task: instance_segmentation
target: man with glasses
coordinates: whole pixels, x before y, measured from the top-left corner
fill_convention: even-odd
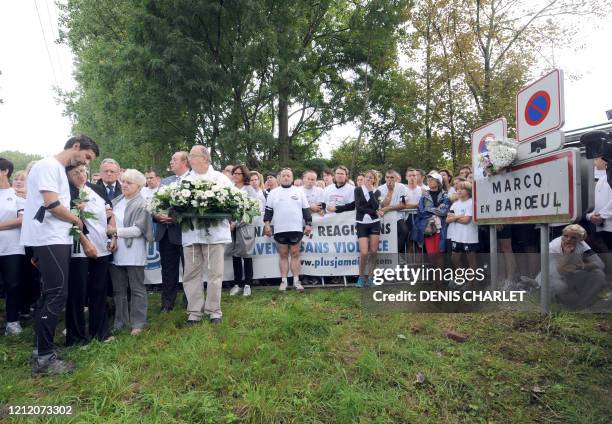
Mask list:
[[[182,241],[185,264],[183,287],[188,301],[187,311],[189,315],[187,325],[193,325],[200,322],[203,316],[202,309],[209,318],[211,324],[220,324],[222,317],[221,304],[221,294],[224,265],[224,258],[225,244],[232,243],[229,220],[225,219],[205,228],[195,228],[182,233]],[[225,185],[232,185],[230,179],[222,173],[213,169],[209,152],[203,145],[194,145],[191,150],[188,157],[192,170],[184,179],[191,181],[203,179]],[[207,287],[206,298],[204,301],[203,280],[203,269],[207,269]]]
[[[180,262],[183,261],[182,236],[181,230],[175,219],[165,214],[154,214],[153,219],[157,224],[155,227],[155,241],[159,243],[162,280],[161,307],[161,313],[169,313],[174,307],[177,294],[180,287],[179,276]],[[188,152],[178,151],[173,154],[170,161],[170,170],[175,174],[165,178],[161,181],[160,187],[168,185],[172,183],[179,182],[189,174]]]
[[[103,186],[110,201],[122,193],[121,186],[118,181],[120,173],[120,167],[117,161],[110,158],[105,158],[100,165],[100,180],[98,180],[97,184]]]

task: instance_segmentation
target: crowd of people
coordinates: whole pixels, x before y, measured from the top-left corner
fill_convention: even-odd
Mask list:
[[[372,284],[383,218],[392,213],[397,225],[397,246],[400,262],[416,252],[427,254],[439,266],[448,258],[454,267],[476,267],[476,252],[488,252],[488,233],[473,221],[472,175],[470,166],[461,167],[457,176],[445,168],[428,171],[409,167],[402,176],[397,170],[368,170],[352,178],[347,167],[340,165],[321,174],[309,169],[297,177],[289,167],[265,176],[240,164],[226,165],[221,172],[214,169],[207,148],[196,144],[189,152],[179,151],[173,154],[168,165],[173,175],[163,178],[154,170],[123,169],[115,159],[102,159],[99,171],[89,175],[88,164],[101,155],[97,144],[87,136],[70,137],[62,152],[16,171],[10,161],[0,157],[0,277],[3,281],[6,301],[6,336],[22,333],[21,323],[34,311],[35,348],[33,354],[34,374],[60,373],[72,370],[73,365],[59,358],[54,343],[55,328],[65,309],[66,346],[83,344],[94,338],[104,342],[123,329],[136,336],[146,327],[148,308],[144,272],[147,259],[147,243],[158,242],[161,261],[161,313],[173,310],[181,287],[186,296],[187,325],[196,325],[206,317],[212,325],[222,322],[221,297],[225,254],[232,256],[234,279],[229,295],[250,296],[253,279],[253,249],[255,234],[254,224],[222,220],[204,229],[182,231],[173,216],[149,212],[145,204],[161,186],[184,180],[206,179],[232,185],[258,200],[264,223],[263,234],[274,239],[279,251],[280,291],[288,290],[290,270],[293,288],[300,293],[313,277],[300,274],[300,242],[312,229],[312,217],[355,211],[355,226],[359,248],[359,274],[355,280],[357,288]],[[551,253],[559,253],[564,259],[557,262],[551,275],[560,298],[577,298],[586,305],[606,283],[603,263],[586,242],[588,232],[580,225],[570,225],[551,244]],[[537,231],[530,225],[498,226],[498,246],[502,259],[500,279],[510,281],[517,278],[519,267],[529,277],[537,276],[537,263],[518,264],[512,252],[536,253],[538,244]],[[595,211],[585,217],[597,230],[592,232],[596,249],[612,249],[612,209],[608,206],[612,193],[603,173],[597,185]],[[587,275],[596,276],[587,290],[578,282]],[[114,310],[112,325],[106,296],[112,295]],[[181,261],[184,269],[182,286],[179,282]],[[206,274],[206,294],[202,284]]]

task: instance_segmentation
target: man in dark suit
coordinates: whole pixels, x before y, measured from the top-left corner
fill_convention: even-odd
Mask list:
[[[155,241],[159,242],[159,247],[161,263],[162,283],[161,308],[162,313],[168,312],[173,309],[179,287],[179,266],[183,255],[182,246],[182,235],[180,227],[175,220],[167,215],[159,214],[153,214],[153,220],[157,223],[155,231]],[[170,163],[170,169],[175,175],[165,178],[161,182],[160,186],[164,186],[176,182],[180,181],[189,174],[188,152],[178,151],[172,157]]]
[[[110,158],[106,158],[101,162],[100,169],[100,174],[101,178],[98,180],[97,184],[104,187],[108,197],[111,201],[113,199],[122,193],[120,184],[118,180],[120,172],[120,167],[117,161]]]

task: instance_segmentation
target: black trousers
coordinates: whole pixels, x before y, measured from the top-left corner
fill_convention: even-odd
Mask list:
[[[410,228],[408,224],[405,220],[401,219],[397,221],[397,230],[398,252],[401,253],[405,253],[407,250],[407,244],[409,241],[410,232]]]
[[[253,277],[253,262],[252,258],[232,257],[233,264],[234,278],[234,283],[242,287],[246,284],[251,284]],[[244,263],[244,275],[243,272],[243,261]],[[244,276],[244,282],[243,279],[243,274]]]
[[[53,339],[58,321],[66,303],[69,273],[70,258],[72,245],[48,245],[33,247],[33,254],[38,263],[38,267],[41,274],[41,293],[36,305],[35,328],[35,343],[39,356],[43,356],[53,353],[54,349]]]
[[[162,281],[161,308],[173,309],[177,294],[181,287],[179,283],[179,268],[181,260],[184,263],[182,246],[170,243],[167,231],[159,242],[159,247],[161,266]]]
[[[6,296],[6,322],[12,322],[19,321],[20,297],[20,291],[21,271],[24,259],[24,255],[7,255],[5,256],[0,256],[0,273],[1,279],[4,283],[4,289]]]
[[[30,314],[30,307],[36,303],[40,294],[40,271],[30,263],[33,256],[33,252],[32,247],[25,247],[25,252],[26,254],[23,260],[20,289],[20,312],[24,314]]]
[[[89,304],[89,337],[104,341],[108,336],[108,310],[106,300],[106,294],[109,264],[111,255],[95,258],[72,258],[70,262],[70,270],[68,296],[66,308],[66,345],[69,346],[88,342],[84,310],[85,305]]]

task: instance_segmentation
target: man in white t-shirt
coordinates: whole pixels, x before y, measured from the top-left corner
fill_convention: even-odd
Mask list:
[[[423,190],[417,185],[418,175],[420,175],[419,171],[413,168],[408,168],[405,175],[407,180],[406,189],[407,192],[405,200],[405,218],[409,236],[414,226],[414,221],[418,204],[422,196]],[[412,252],[414,249],[413,243],[408,240],[408,251]]]
[[[302,188],[293,186],[293,173],[291,169],[285,167],[280,174],[280,180],[281,186],[272,191],[267,198],[264,219],[264,235],[269,236],[273,235],[279,249],[279,265],[281,277],[280,291],[286,291],[288,283],[287,281],[289,268],[289,255],[291,255],[291,269],[293,276],[293,285],[298,292],[303,292],[304,288],[299,280],[300,270],[300,246],[304,234],[309,235],[312,230],[311,216],[308,202]]]
[[[224,255],[225,245],[232,242],[229,220],[225,219],[220,222],[205,228],[189,230],[182,233],[182,242],[185,265],[183,286],[188,302],[187,311],[189,315],[187,324],[192,325],[202,320],[202,308],[209,317],[210,324],[219,324],[222,318],[221,303],[221,296],[224,266]],[[229,186],[233,185],[229,178],[221,172],[214,170],[210,162],[210,153],[203,145],[194,145],[191,150],[188,157],[192,170],[183,180],[191,181],[204,179]],[[206,296],[204,301],[203,282],[203,268],[207,269],[208,278]]]
[[[302,176],[303,185],[302,188],[308,202],[311,214],[317,213],[322,216],[324,215],[323,204],[323,189],[316,185],[317,177],[317,173],[313,170],[305,170]],[[315,284],[319,283],[319,279],[317,277],[305,275],[303,280],[307,284]]]
[[[345,166],[341,165],[334,169],[334,183],[325,187],[323,194],[323,209],[328,213],[339,213],[355,210],[354,186],[348,183],[349,175],[348,169]]]
[[[416,183],[419,188],[421,188],[422,192],[429,191],[429,188],[427,184],[425,184],[426,175],[427,175],[425,171],[421,169],[417,169],[417,173],[416,176],[417,180]]]
[[[155,193],[159,190],[161,180],[160,179],[155,170],[150,170],[145,173],[146,186],[142,188],[140,193],[142,197],[146,200],[151,199]]]
[[[324,200],[323,197],[323,191],[320,187],[316,186],[317,176],[316,172],[312,170],[307,170],[303,173],[302,178],[303,184],[302,188],[307,199],[310,209],[311,213],[320,213],[322,216],[324,213],[322,206]]]
[[[379,185],[378,190],[382,197],[381,204],[382,210],[385,214],[392,211],[397,212],[397,232],[398,252],[401,263],[403,263],[409,234],[403,211],[406,207],[406,197],[408,193],[405,186],[401,182],[401,178],[397,178],[398,173],[394,170],[390,169],[385,174],[385,184]]]
[[[36,357],[33,366],[33,374],[58,374],[73,370],[73,365],[57,358],[53,341],[57,323],[66,303],[67,288],[72,241],[70,230],[73,225],[84,228],[80,218],[70,212],[70,190],[65,170],[67,166],[87,165],[99,155],[99,149],[96,143],[89,137],[81,135],[69,139],[66,143],[63,151],[55,156],[38,161],[32,168],[27,178],[28,194],[25,205],[20,245],[31,246],[33,250],[33,259],[36,263],[41,274],[41,294],[37,304],[35,323]]]
[[[558,301],[572,308],[581,309],[589,306],[597,301],[597,295],[606,283],[605,275],[603,271],[604,265],[601,260],[585,241],[586,231],[579,225],[573,224],[567,226],[563,229],[562,236],[551,241],[549,245],[550,260],[549,267],[549,274],[551,291]],[[536,280],[540,281],[541,277],[539,275]]]

